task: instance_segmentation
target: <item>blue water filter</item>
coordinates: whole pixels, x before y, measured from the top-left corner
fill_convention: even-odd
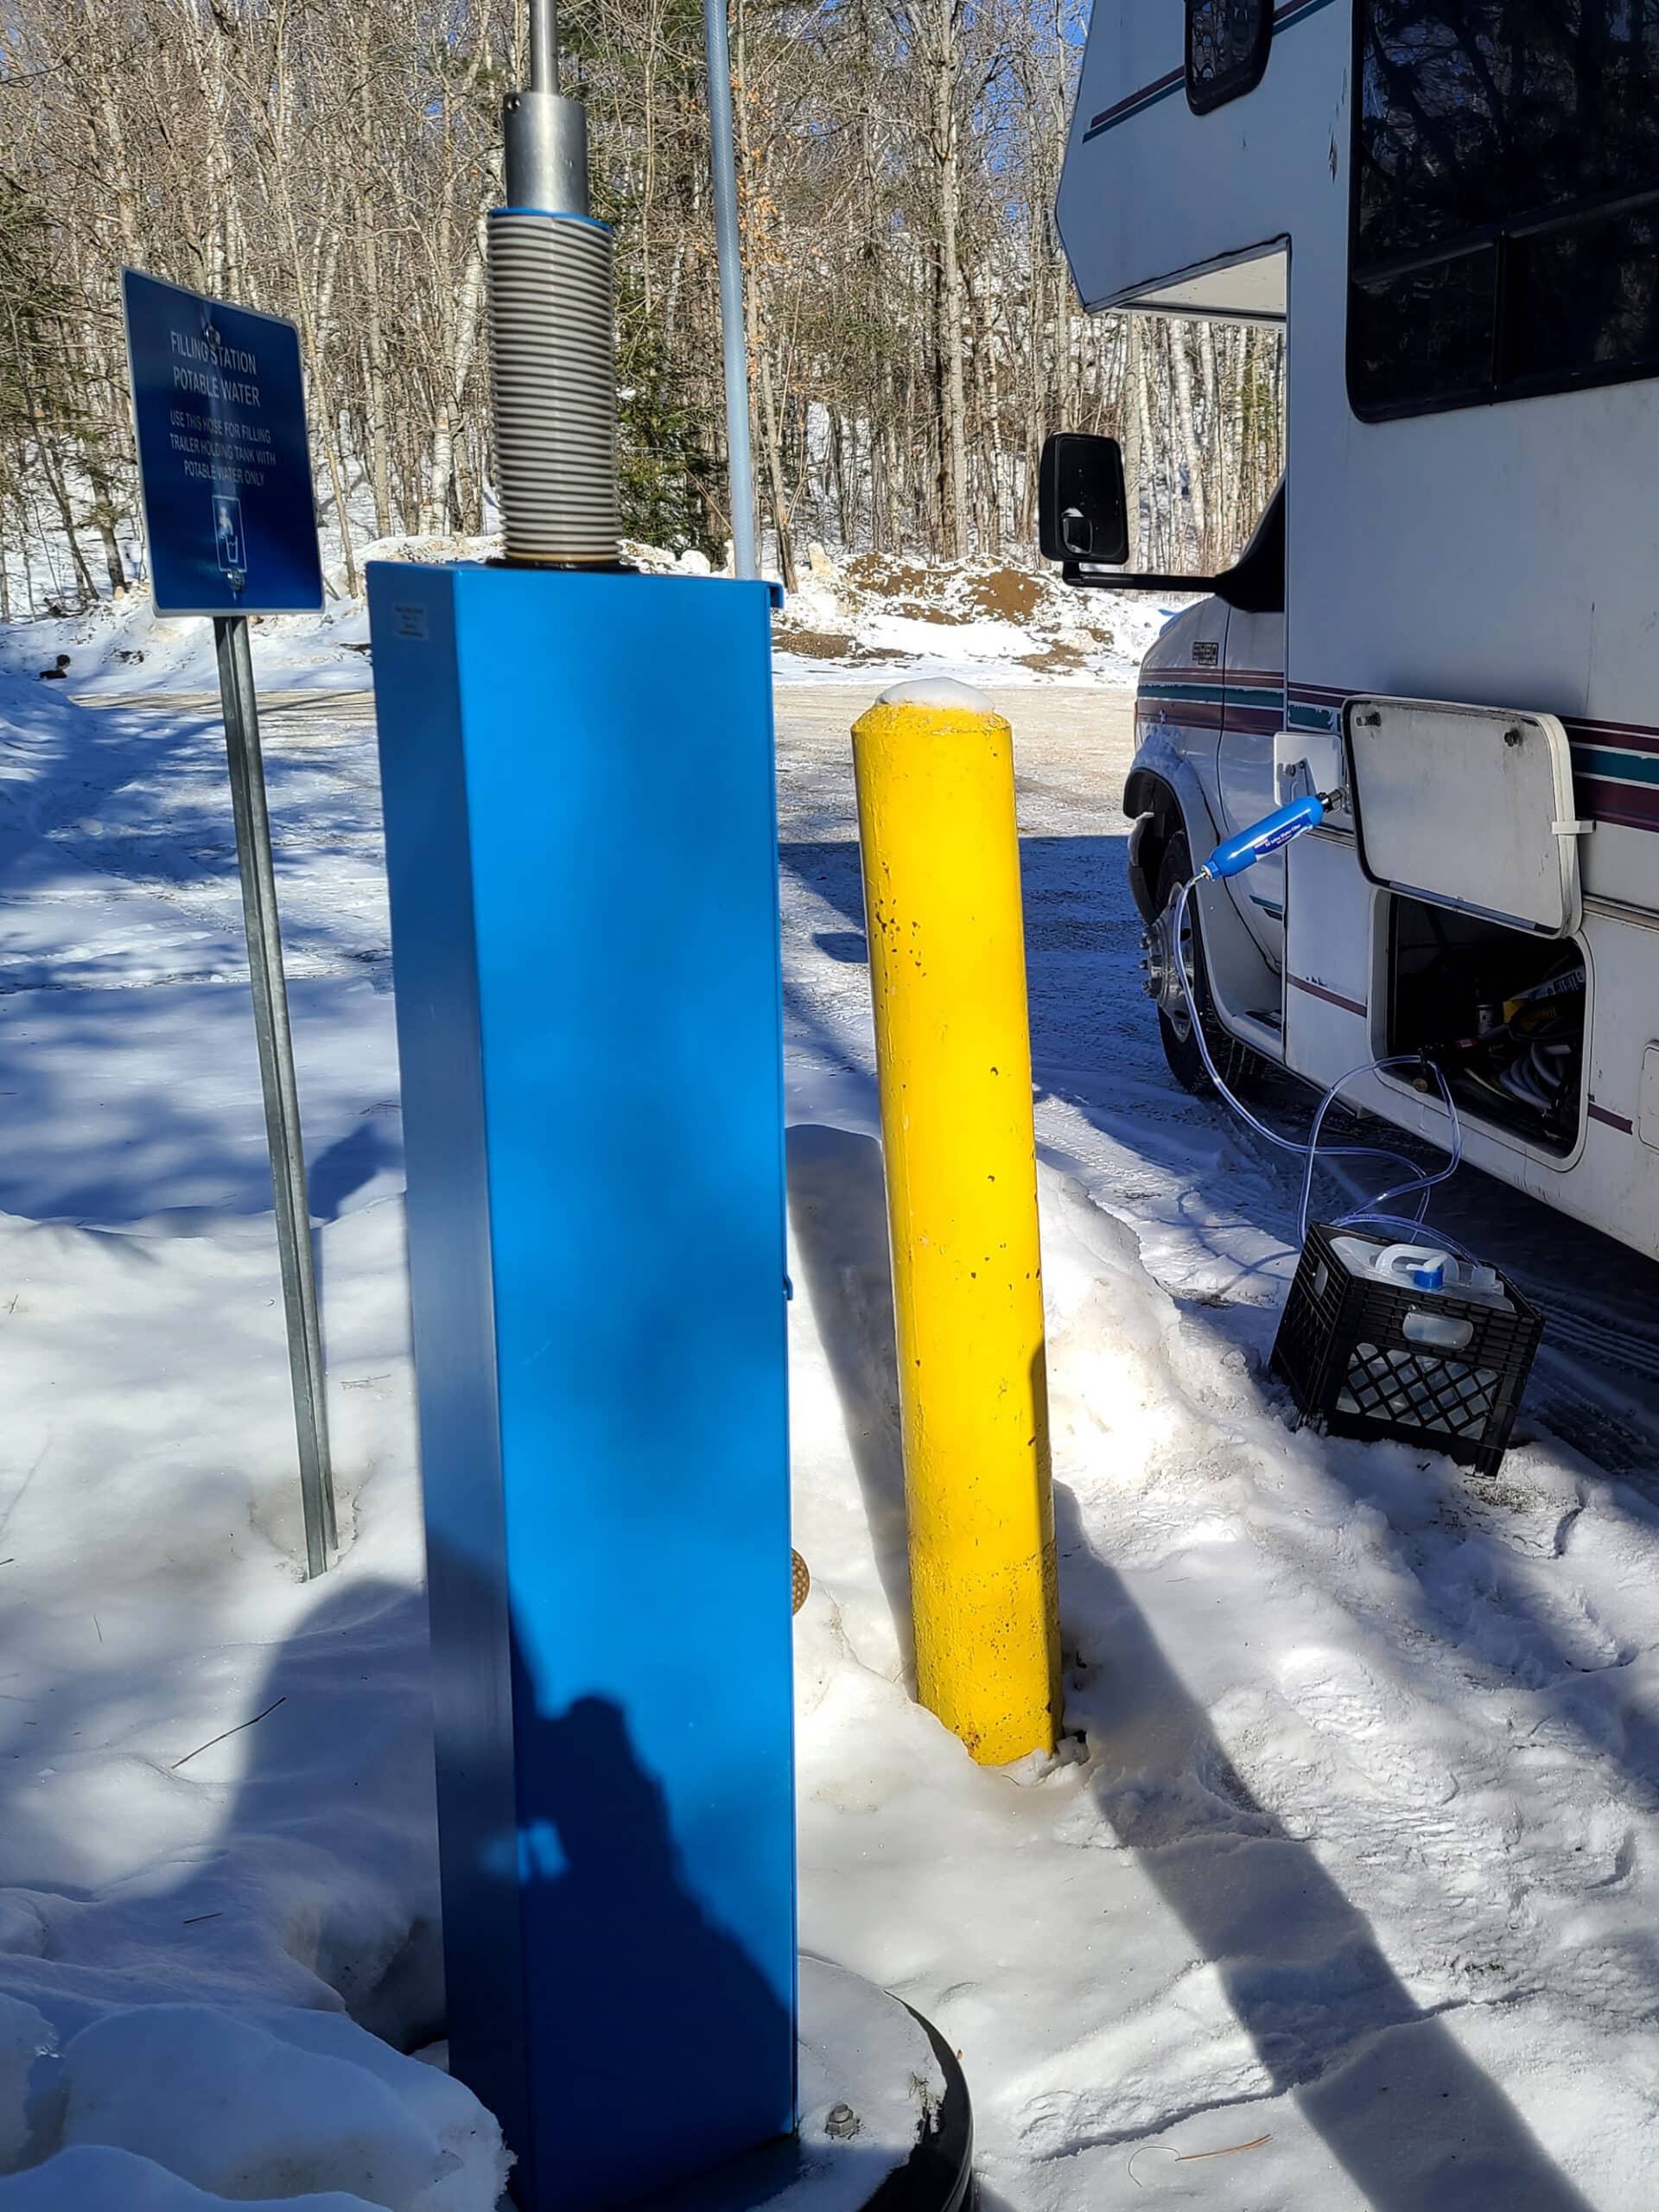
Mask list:
[[[1218,843],[1198,872],[1199,876],[1218,880],[1240,873],[1322,822],[1329,802],[1325,797],[1309,794],[1287,804]]]
[[[794,2126],[796,1974],[780,1013],[768,589],[760,582],[467,566],[373,565],[368,569],[408,1170],[409,1243],[426,1517],[451,2067],[503,2120],[526,2212],[582,2212],[635,2202]]]

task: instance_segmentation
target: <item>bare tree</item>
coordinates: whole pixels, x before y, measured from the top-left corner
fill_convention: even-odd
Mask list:
[[[52,591],[120,590],[137,530],[117,282],[124,262],[294,318],[302,336],[321,507],[349,591],[368,537],[481,527],[490,473],[481,223],[499,193],[499,102],[522,72],[525,0],[10,0],[0,66],[0,540],[7,550],[6,604],[29,603],[28,542]],[[804,538],[931,556],[1030,557],[1041,439],[1064,425],[1115,431],[1125,442],[1138,556],[1214,567],[1250,528],[1281,465],[1282,349],[1274,334],[1079,314],[1051,218],[1078,60],[1081,0],[731,0],[749,342],[766,543],[789,581]],[[625,512],[636,535],[718,551],[729,533],[700,13],[690,0],[571,0],[563,10],[567,85],[590,109],[596,212],[615,226]]]

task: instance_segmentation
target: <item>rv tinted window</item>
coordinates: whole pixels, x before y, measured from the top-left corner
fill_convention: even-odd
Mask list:
[[[1356,0],[1357,81],[1348,355],[1350,393],[1357,412],[1371,419],[1659,372],[1659,6],[1655,0]]]
[[[1203,114],[1253,89],[1264,74],[1272,36],[1273,0],[1186,0],[1185,87],[1190,107],[1196,113]]]

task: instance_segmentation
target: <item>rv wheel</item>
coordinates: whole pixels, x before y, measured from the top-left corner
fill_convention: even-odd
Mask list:
[[[1196,1096],[1212,1095],[1214,1090],[1174,970],[1174,906],[1180,887],[1192,875],[1191,856],[1185,832],[1176,831],[1165,846],[1156,884],[1157,918],[1147,931],[1152,948],[1147,988],[1156,1001],[1160,1038],[1167,1065],[1179,1084]],[[1185,964],[1211,1058],[1229,1088],[1247,1089],[1261,1072],[1260,1058],[1227,1033],[1212,1010],[1195,899],[1188,904],[1188,925],[1179,952]]]

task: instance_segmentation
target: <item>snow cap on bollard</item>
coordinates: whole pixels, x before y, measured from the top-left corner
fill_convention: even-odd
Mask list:
[[[988,696],[976,688],[948,677],[925,677],[903,681],[882,693],[876,703],[884,706],[913,705],[937,709],[957,711],[991,716],[996,712]]]

